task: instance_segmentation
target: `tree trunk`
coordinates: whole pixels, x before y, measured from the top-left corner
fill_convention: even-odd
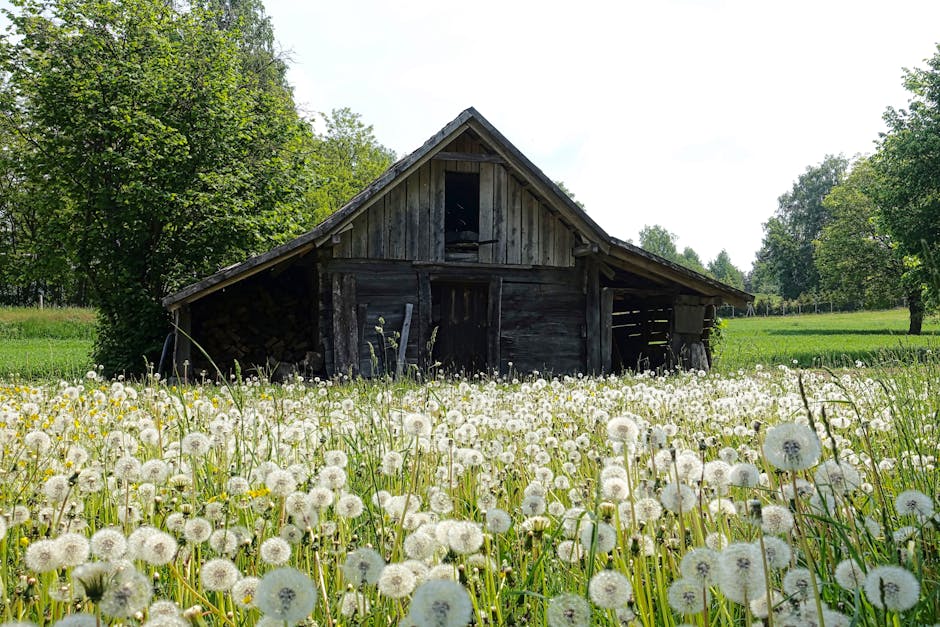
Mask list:
[[[925,306],[922,297],[921,289],[919,287],[910,291],[907,296],[910,318],[908,335],[920,335],[922,330],[922,326],[925,310]]]

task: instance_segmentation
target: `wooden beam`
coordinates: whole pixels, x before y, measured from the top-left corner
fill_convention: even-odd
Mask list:
[[[600,252],[597,244],[589,242],[587,243],[577,245],[572,248],[572,253],[575,258],[583,257]]]
[[[441,151],[432,156],[432,160],[463,161],[472,162],[504,164],[506,163],[505,159],[496,154],[488,154],[461,152]]]
[[[602,288],[601,292],[600,313],[600,341],[601,363],[602,372],[606,374],[610,372],[612,367],[612,346],[613,292],[608,288]]]
[[[413,303],[406,303],[405,308],[405,315],[402,329],[399,341],[399,348],[396,365],[396,370],[395,374],[396,378],[401,377],[403,372],[406,358],[407,345],[409,339],[413,308]]]
[[[502,277],[493,277],[489,283],[488,298],[488,307],[487,354],[487,368],[496,373],[500,373],[500,355],[501,321],[502,281]]]
[[[585,299],[586,356],[587,360],[586,369],[589,374],[599,374],[602,365],[601,356],[601,339],[600,335],[601,315],[600,292],[598,270],[597,265],[591,261],[586,264]]]

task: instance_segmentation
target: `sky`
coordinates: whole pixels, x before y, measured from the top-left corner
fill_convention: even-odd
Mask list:
[[[659,224],[677,236],[679,251],[689,245],[707,262],[725,248],[736,265],[747,272],[762,241],[762,224],[774,214],[779,196],[790,190],[800,174],[829,154],[863,155],[873,152],[887,106],[905,107],[909,95],[902,86],[903,68],[923,67],[940,42],[940,3],[932,0],[856,1],[828,0],[635,0],[566,2],[517,0],[458,2],[446,0],[341,0],[335,1],[263,0],[279,44],[290,60],[289,78],[300,110],[310,113],[348,106],[373,127],[377,139],[403,157],[468,107],[473,106],[551,179],[563,181],[609,234],[636,242],[643,226]]]

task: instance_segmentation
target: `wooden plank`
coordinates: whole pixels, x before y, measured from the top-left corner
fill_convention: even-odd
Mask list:
[[[418,259],[419,223],[420,201],[420,175],[417,171],[408,178],[406,189],[406,197],[405,208],[406,212],[405,221],[405,258],[411,260]]]
[[[380,259],[385,257],[388,237],[388,229],[386,224],[385,209],[385,200],[386,196],[382,196],[368,209],[369,237],[369,244],[368,257],[376,259]]]
[[[403,259],[406,252],[406,243],[407,235],[405,218],[404,193],[403,186],[399,185],[387,194],[386,215],[389,232],[389,241],[387,251],[387,257],[393,259]]]
[[[568,240],[568,236],[569,232],[567,228],[561,221],[556,219],[555,223],[554,246],[553,258],[556,266],[568,266],[567,258],[570,253],[570,246]]]
[[[434,261],[443,261],[445,250],[444,227],[445,220],[444,203],[445,186],[444,181],[445,171],[443,162],[433,161],[430,165],[430,179],[429,183],[430,191],[430,253],[429,260]]]
[[[523,190],[524,225],[523,228],[523,247],[521,253],[522,264],[536,264],[540,263],[539,249],[540,227],[539,221],[540,213],[537,201],[534,196],[527,191]]]
[[[507,190],[507,174],[505,169],[501,166],[495,164],[494,169],[493,227],[492,238],[497,241],[490,246],[492,253],[491,262],[496,263],[505,263],[506,255],[507,206],[508,197]]]
[[[487,322],[488,326],[487,345],[487,367],[499,374],[500,369],[500,347],[502,308],[502,277],[495,277],[489,282]]]
[[[612,334],[613,292],[608,288],[602,288],[601,292],[600,311],[600,337],[601,369],[603,373],[607,373],[611,372],[612,364]]]
[[[354,274],[334,273],[332,280],[333,312],[333,346],[335,370],[335,374],[358,374],[359,369],[358,348],[358,336],[359,332],[357,320],[356,297],[356,278]]]
[[[432,363],[431,330],[432,317],[431,288],[429,274],[425,271],[420,271],[418,275],[418,363],[420,367],[425,367]]]
[[[588,263],[585,268],[586,274],[586,292],[585,296],[586,302],[585,313],[587,372],[593,374],[599,373],[602,365],[600,347],[601,343],[600,330],[601,313],[599,279],[599,274],[595,263]]]
[[[174,311],[175,323],[177,327],[174,336],[174,353],[173,374],[185,383],[192,374],[192,344],[191,339],[192,327],[190,306],[187,304]]]
[[[363,212],[353,223],[353,228],[351,232],[351,257],[356,258],[368,258],[368,241],[369,239],[368,212]]]
[[[479,219],[480,225],[479,238],[481,242],[487,241],[494,238],[493,224],[494,212],[494,180],[495,176],[493,164],[485,163],[480,165],[480,182]],[[493,263],[493,245],[488,244],[479,246],[479,262],[484,263]]]
[[[431,160],[450,160],[472,162],[482,162],[498,164],[505,164],[506,162],[501,156],[494,154],[448,151],[440,151],[433,156]]]
[[[404,320],[399,340],[399,347],[396,364],[395,377],[401,377],[404,367],[406,358],[406,354],[410,333],[413,309],[414,305],[411,303],[406,303]]]
[[[506,264],[522,264],[522,244],[521,240],[522,226],[522,191],[514,178],[507,176],[508,194],[509,195],[507,220],[506,251]]]
[[[418,218],[418,230],[416,240],[415,254],[413,259],[425,261],[431,259],[430,245],[431,231],[430,213],[431,209],[430,186],[431,164],[426,164],[418,171],[418,202],[417,206]]]
[[[549,212],[544,204],[539,204],[540,222],[540,252],[539,250],[540,265],[554,266],[554,236],[557,220],[552,213]]]

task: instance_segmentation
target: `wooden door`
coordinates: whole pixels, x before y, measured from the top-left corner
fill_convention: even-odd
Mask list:
[[[488,297],[490,289],[487,283],[432,282],[433,319],[431,324],[437,327],[437,333],[433,349],[434,359],[442,364],[446,369],[468,372],[484,372],[487,367],[489,327],[488,320],[491,316]]]

